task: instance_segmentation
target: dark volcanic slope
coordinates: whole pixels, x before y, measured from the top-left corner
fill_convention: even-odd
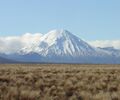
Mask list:
[[[0,57],[0,63],[15,63],[15,61],[11,60],[6,58]]]

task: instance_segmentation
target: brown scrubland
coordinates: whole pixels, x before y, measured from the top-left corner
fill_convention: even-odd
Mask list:
[[[92,65],[66,64],[1,64],[0,67],[0,100],[120,100],[120,65]]]

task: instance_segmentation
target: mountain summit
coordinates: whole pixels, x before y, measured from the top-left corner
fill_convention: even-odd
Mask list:
[[[117,53],[117,54],[110,50],[102,48],[96,48],[90,45],[89,44],[78,37],[69,32],[69,31],[61,29],[62,30],[53,30],[49,32],[46,34],[42,35],[36,43],[29,46],[27,46],[23,48],[15,54],[10,55],[6,55],[8,59],[12,58],[19,61],[30,62],[35,62],[60,63],[119,63],[120,56],[116,55],[119,53],[120,54],[118,50]],[[32,42],[34,43],[34,41]]]

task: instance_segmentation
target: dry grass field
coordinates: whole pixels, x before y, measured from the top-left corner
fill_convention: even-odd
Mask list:
[[[36,65],[28,64],[9,64],[11,65],[5,64],[1,64],[0,67],[0,100],[120,100],[120,65],[85,65],[59,64],[34,64]]]

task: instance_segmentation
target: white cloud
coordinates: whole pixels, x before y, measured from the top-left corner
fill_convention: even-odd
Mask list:
[[[94,41],[89,41],[88,43],[96,47],[113,47],[117,49],[120,49],[120,40],[98,40]]]
[[[30,46],[35,45],[39,43],[40,37],[43,35],[39,33],[32,34],[30,33],[25,33],[24,35],[20,36],[14,36],[0,37],[0,52],[3,53],[15,53],[22,49],[22,48],[27,47],[32,47]]]

